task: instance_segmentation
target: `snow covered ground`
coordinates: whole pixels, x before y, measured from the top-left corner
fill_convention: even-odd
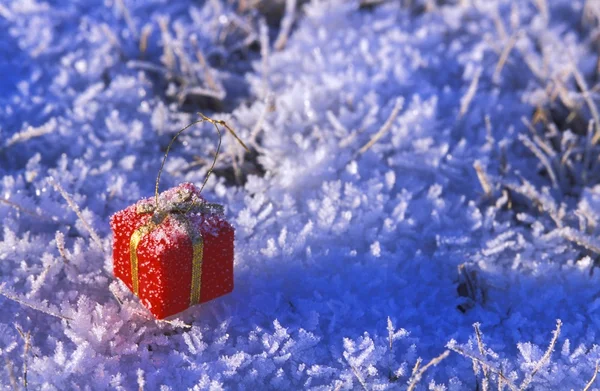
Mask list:
[[[527,0],[399,1],[372,4],[333,0],[297,4],[295,15],[280,2],[226,4],[218,1],[118,0],[0,0],[0,304],[1,389],[86,390],[176,390],[261,389],[371,390],[600,389],[600,380],[591,384],[600,358],[600,239],[600,156],[597,99],[600,5],[594,0]],[[225,205],[227,218],[236,226],[235,290],[232,294],[195,307],[168,322],[156,321],[112,274],[110,215],[152,193],[164,150],[175,132],[197,118],[196,110],[227,121],[253,149],[248,155],[227,135],[217,168],[204,191],[205,198]],[[185,181],[202,184],[219,138],[209,124],[196,126],[180,137],[166,163],[161,190]]]

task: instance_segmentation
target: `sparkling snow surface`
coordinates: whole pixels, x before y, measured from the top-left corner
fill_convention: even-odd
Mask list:
[[[468,390],[498,389],[499,373],[518,389],[583,390],[600,358],[600,274],[596,266],[600,249],[600,148],[592,146],[599,124],[587,125],[596,114],[599,8],[597,0],[412,0],[360,7],[356,1],[329,0],[300,3],[286,45],[275,45],[284,5],[273,0],[241,15],[235,6],[220,1],[117,0],[0,0],[0,295],[0,387],[17,390],[27,382],[29,390],[215,390],[224,389],[407,390]],[[154,193],[154,182],[165,148],[178,129],[195,120],[195,110],[228,122],[255,153],[242,161],[243,149],[226,134],[217,168],[202,193],[207,200],[225,205],[225,216],[236,227],[235,288],[232,294],[190,309],[171,322],[156,321],[112,274],[110,215]],[[218,134],[206,123],[189,129],[174,145],[162,175],[161,190],[186,181],[201,186],[215,151]],[[563,322],[554,349],[546,354],[559,318]],[[190,93],[209,88],[220,104]],[[425,365],[448,349],[451,353],[436,366]],[[485,347],[478,347],[474,324],[479,323]],[[197,51],[203,52],[208,67],[202,66]],[[485,371],[470,358],[487,363]]]

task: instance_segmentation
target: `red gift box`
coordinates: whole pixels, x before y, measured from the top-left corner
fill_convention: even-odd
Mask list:
[[[156,318],[161,319],[178,313],[193,305],[211,300],[233,291],[234,228],[224,219],[221,205],[208,203],[202,198],[198,189],[190,183],[185,183],[160,194],[157,208],[155,198],[145,199],[111,216],[111,225],[114,236],[113,255],[115,276],[120,279],[139,297],[141,302]]]

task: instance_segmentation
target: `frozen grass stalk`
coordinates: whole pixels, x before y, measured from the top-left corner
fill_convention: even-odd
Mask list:
[[[404,97],[398,97],[395,102],[395,104],[388,118],[384,124],[377,133],[373,135],[369,142],[364,145],[357,153],[362,154],[368,150],[382,138],[391,128],[394,122],[400,111],[403,107],[404,103]]]
[[[420,368],[416,365],[413,371],[413,375],[411,377],[407,391],[413,391],[422,378],[424,374],[429,368],[433,366],[437,366],[440,362],[447,358],[450,353],[450,350],[445,350],[443,353],[433,359],[428,363],[424,366]]]
[[[66,201],[69,206],[76,214],[82,222],[84,226],[89,233],[92,239],[100,250],[104,252],[101,240],[99,236],[91,226],[85,219],[82,214],[78,206],[71,197],[63,188],[53,177],[49,177],[49,180],[54,187],[62,196]]]

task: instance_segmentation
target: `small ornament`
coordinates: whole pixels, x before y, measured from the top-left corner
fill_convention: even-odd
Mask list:
[[[157,178],[155,196],[141,201],[111,216],[111,226],[114,235],[113,254],[115,276],[124,282],[156,318],[161,319],[178,313],[193,305],[208,301],[231,292],[233,287],[234,229],[223,217],[223,206],[206,202],[200,194],[214,167],[221,143],[220,139],[213,163],[200,190],[191,183],[185,183],[159,194],[158,187],[163,166],[174,139],[192,124],[178,132],[169,144]],[[245,145],[223,121],[216,121],[202,115],[202,120],[197,122],[207,121],[213,124],[221,136],[217,124],[225,126],[246,149]]]

